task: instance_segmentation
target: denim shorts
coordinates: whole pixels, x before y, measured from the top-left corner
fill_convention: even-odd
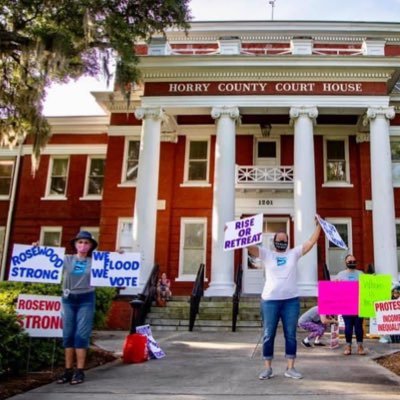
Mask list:
[[[70,294],[66,297],[62,297],[63,317],[63,344],[64,348],[88,348],[90,343],[90,337],[92,332],[95,306],[95,292],[87,292],[89,293],[77,294]]]

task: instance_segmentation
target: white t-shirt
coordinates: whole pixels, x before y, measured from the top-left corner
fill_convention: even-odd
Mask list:
[[[260,258],[265,271],[265,283],[262,294],[262,300],[280,300],[287,299],[299,296],[297,284],[297,263],[302,254],[302,245],[300,245],[284,252],[280,252],[272,251],[264,247],[260,247]]]

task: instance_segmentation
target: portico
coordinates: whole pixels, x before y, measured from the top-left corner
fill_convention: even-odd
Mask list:
[[[224,251],[222,245],[225,223],[238,217],[238,213],[235,209],[235,155],[238,150],[235,146],[235,136],[250,132],[254,127],[247,131],[238,123],[248,110],[262,112],[267,109],[270,114],[285,112],[292,122],[292,126],[277,126],[275,134],[294,135],[294,152],[293,209],[289,214],[293,218],[294,238],[294,245],[301,244],[310,237],[315,225],[314,217],[317,210],[314,152],[314,135],[321,132],[315,123],[318,114],[331,113],[339,109],[349,113],[366,114],[371,121],[371,158],[379,157],[379,162],[372,162],[373,168],[372,172],[374,237],[387,238],[384,242],[390,247],[395,240],[394,221],[394,199],[388,192],[393,191],[390,185],[391,175],[390,151],[372,151],[388,145],[389,119],[392,114],[387,97],[383,96],[291,96],[160,96],[142,97],[143,110],[159,110],[156,115],[161,115],[161,109],[166,114],[187,114],[196,108],[196,114],[209,114],[214,118],[216,139],[215,158],[215,169],[213,184],[211,269],[208,288],[205,294],[211,296],[231,296],[234,289],[234,260],[233,253]],[[317,250],[316,249],[301,260],[299,272],[299,287],[303,295],[315,295],[317,280]],[[397,274],[397,261],[395,252],[383,249],[379,243],[374,255],[377,272],[390,274],[395,278]],[[158,170],[157,151],[151,151],[144,157],[155,179],[138,181],[138,194],[143,189],[139,186],[153,184],[158,180],[154,172]],[[161,124],[154,125],[151,129],[158,132],[151,134],[146,133],[149,128],[143,124],[144,140],[155,143],[161,135]],[[155,233],[146,233],[147,237],[144,241],[141,237],[146,230],[135,229],[135,243],[155,241]],[[157,214],[156,202],[146,202],[145,213],[154,221]],[[144,263],[142,283],[155,260],[148,256]],[[138,206],[135,206],[135,219],[139,221],[144,217]],[[377,175],[386,175],[385,191],[381,187],[383,179],[377,179]]]

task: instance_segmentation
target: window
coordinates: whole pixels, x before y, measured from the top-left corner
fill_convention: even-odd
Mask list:
[[[339,234],[348,247],[348,249],[343,249],[338,247],[326,238],[325,237],[326,255],[326,262],[329,269],[331,275],[335,275],[339,272],[344,269],[344,259],[346,255],[352,252],[352,243],[351,224],[351,220],[347,218],[339,219],[341,218],[325,218],[328,222],[335,226]]]
[[[185,174],[184,178],[185,182],[196,183],[208,183],[209,167],[209,140],[198,140],[188,139],[186,143],[186,155]]]
[[[47,246],[56,247],[60,247],[61,243],[62,227],[43,227],[41,228],[40,239],[40,245]]]
[[[179,270],[179,277],[183,280],[194,280],[196,276],[199,267],[201,263],[205,264],[206,254],[206,242],[207,222],[207,218],[182,218],[181,223],[180,251]]]
[[[69,158],[65,157],[53,157],[50,161],[49,176],[48,181],[47,196],[52,197],[56,197],[58,196],[65,197],[66,193],[68,173],[69,162]]]
[[[99,227],[93,227],[83,226],[79,229],[82,231],[86,231],[90,233],[91,233],[92,237],[96,240],[98,244],[100,244],[99,239]]]
[[[343,184],[350,183],[349,162],[348,139],[328,139],[330,138],[324,140],[324,153],[325,167],[324,172],[325,178],[325,182],[330,183]]]
[[[103,192],[104,179],[105,161],[105,157],[89,157],[88,160],[87,172],[85,186],[85,195],[90,197],[94,197],[98,198],[102,196]]]
[[[133,245],[133,219],[131,218],[120,218],[118,222],[117,242],[118,244],[117,248],[126,251],[132,251]]]
[[[274,166],[279,164],[280,157],[279,152],[278,142],[275,140],[261,138],[257,138],[255,144],[255,165],[264,165],[268,166],[269,165]]]
[[[9,196],[11,187],[13,173],[14,165],[14,161],[12,160],[0,160],[0,196]]]
[[[400,141],[391,141],[391,148],[392,170],[392,178],[394,186],[400,186]]]
[[[122,182],[128,183],[132,183],[136,182],[138,173],[139,158],[140,146],[140,140],[126,140],[125,151],[124,166],[123,171]]]

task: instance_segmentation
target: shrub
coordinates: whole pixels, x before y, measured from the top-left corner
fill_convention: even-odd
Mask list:
[[[26,356],[28,349],[29,338],[23,331],[14,312],[7,312],[0,309],[0,377],[10,373],[17,374],[26,367]]]
[[[63,359],[63,351],[60,339],[36,338],[30,338],[27,334],[23,332],[21,325],[15,312],[15,308],[19,294],[33,294],[59,296],[61,292],[60,285],[50,284],[37,284],[17,282],[0,282],[0,378],[9,374],[16,375],[28,371],[33,371],[47,368],[53,364],[57,365]],[[96,309],[94,321],[94,325],[95,329],[100,329],[105,327],[108,312],[116,292],[115,288],[108,288],[104,287],[96,289]]]
[[[34,294],[43,295],[60,296],[61,288],[59,284],[39,284],[5,281],[7,282],[0,282],[0,309],[10,312],[14,310],[16,305],[19,294]],[[101,329],[105,327],[108,312],[111,306],[112,301],[116,294],[116,288],[100,287],[96,289],[96,301],[94,321],[94,329]]]

